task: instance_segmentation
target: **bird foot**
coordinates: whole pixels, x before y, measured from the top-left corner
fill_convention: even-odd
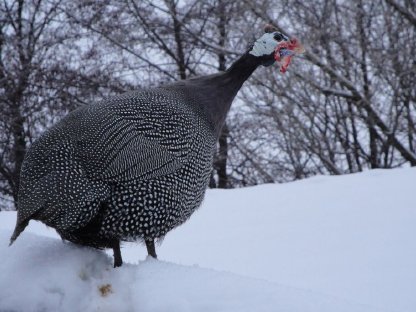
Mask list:
[[[148,253],[148,255],[156,259],[157,259],[157,255],[155,249],[154,240],[145,240],[146,246]]]
[[[113,249],[114,255],[113,253],[114,259],[114,268],[119,267],[121,267],[123,262],[122,259],[120,248],[120,243],[117,239],[113,244]]]

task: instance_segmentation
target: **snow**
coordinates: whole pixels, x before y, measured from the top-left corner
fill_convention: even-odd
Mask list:
[[[416,167],[391,170],[374,170],[357,174],[332,177],[322,176],[285,184],[273,184],[234,190],[209,190],[203,205],[187,223],[168,234],[162,245],[157,247],[158,261],[146,257],[144,245],[126,244],[122,250],[123,259],[126,263],[122,268],[112,269],[112,254],[63,243],[52,229],[33,221],[11,248],[7,246],[16,218],[15,212],[0,212],[0,311],[234,311],[416,311],[416,197],[413,192],[416,179]]]

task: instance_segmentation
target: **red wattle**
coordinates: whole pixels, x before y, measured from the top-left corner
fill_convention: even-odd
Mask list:
[[[291,59],[293,55],[289,55],[281,57],[280,52],[283,49],[287,49],[293,51],[299,44],[298,45],[298,40],[295,38],[293,38],[288,41],[284,41],[278,44],[276,48],[275,49],[274,58],[277,62],[281,63],[280,70],[280,72],[285,73],[291,61]]]

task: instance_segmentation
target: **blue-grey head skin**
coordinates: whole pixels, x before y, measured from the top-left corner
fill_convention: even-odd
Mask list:
[[[42,135],[29,149],[22,167],[19,193],[17,225],[11,239],[11,244],[25,228],[31,219],[38,220],[56,229],[63,239],[97,248],[113,248],[118,255],[115,259],[121,265],[119,241],[146,241],[149,253],[155,256],[154,247],[149,249],[148,243],[163,238],[167,232],[186,221],[201,204],[209,181],[216,142],[234,97],[244,82],[259,65],[268,65],[274,62],[273,54],[275,46],[287,37],[277,32],[268,30],[241,58],[226,71],[218,74],[195,78],[152,89],[128,93],[82,107],[72,112]]]

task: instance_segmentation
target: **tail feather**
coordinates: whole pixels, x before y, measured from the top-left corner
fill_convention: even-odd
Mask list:
[[[19,222],[18,220],[14,231],[10,239],[10,240],[9,246],[11,246],[18,237],[24,230],[27,226],[29,222],[30,221]]]

